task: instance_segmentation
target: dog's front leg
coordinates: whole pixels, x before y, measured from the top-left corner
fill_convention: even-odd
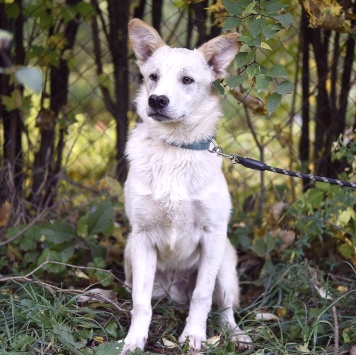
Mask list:
[[[179,343],[183,343],[187,340],[189,340],[190,349],[201,350],[201,343],[206,340],[206,325],[208,314],[211,308],[212,302],[212,297],[218,272],[222,259],[225,246],[225,236],[220,238],[213,235],[213,233],[204,234],[201,248],[201,254],[196,284],[190,304],[189,314],[186,321],[186,325],[179,339]]]
[[[143,350],[147,337],[152,314],[151,301],[154,280],[156,269],[157,256],[155,248],[150,242],[145,232],[131,234],[130,239],[131,248],[130,253],[132,272],[132,292],[133,308],[131,312],[132,316],[130,329],[124,341],[124,346],[121,355],[127,354],[130,351],[134,351],[137,347]]]

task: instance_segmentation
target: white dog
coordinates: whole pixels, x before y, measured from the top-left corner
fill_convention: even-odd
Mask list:
[[[239,289],[236,269],[237,259],[236,252],[227,238],[227,228],[231,207],[231,202],[225,179],[221,170],[221,159],[207,150],[221,114],[217,94],[212,91],[211,82],[226,77],[226,70],[238,51],[237,33],[224,34],[208,42],[195,50],[168,47],[154,29],[137,18],[129,22],[129,38],[144,80],[137,98],[137,109],[142,120],[132,132],[127,145],[127,154],[130,165],[129,173],[125,186],[126,212],[132,228],[125,251],[126,284],[132,291],[133,305],[131,327],[125,339],[122,354],[144,348],[152,315],[151,298],[166,296],[177,302],[190,302],[190,308],[185,327],[179,339],[180,344],[189,341],[190,348],[199,350],[206,339],[206,321],[213,302],[221,312],[221,324],[230,331],[233,340],[239,343],[241,350],[252,340],[240,330],[235,322],[233,310],[239,303]]]

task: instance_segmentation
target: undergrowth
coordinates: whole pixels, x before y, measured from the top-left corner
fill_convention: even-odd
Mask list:
[[[239,326],[251,336],[254,346],[244,354],[349,354],[356,341],[356,212],[356,198],[354,190],[317,184],[292,204],[287,204],[276,195],[277,202],[268,206],[262,220],[255,222],[249,217],[233,216],[228,235],[239,252],[239,261],[241,292],[241,308],[235,313]],[[115,180],[107,178],[103,184],[104,193],[94,199],[88,207],[76,211],[66,218],[53,217],[6,229],[5,236],[0,241],[0,355],[14,354],[118,354],[130,322],[131,298],[123,286],[123,253],[127,224],[123,218],[122,189]],[[185,345],[178,345],[177,340],[184,327],[188,308],[163,300],[153,300],[153,317],[145,353],[158,354],[197,354]],[[202,354],[236,354],[235,347],[218,323],[218,312],[213,309],[208,318],[208,340]],[[88,300],[82,297],[94,289],[98,295]],[[345,147],[340,147],[339,155],[344,154]],[[355,178],[355,164],[350,172]],[[274,194],[280,188],[265,193]],[[347,159],[355,159],[347,155]]]

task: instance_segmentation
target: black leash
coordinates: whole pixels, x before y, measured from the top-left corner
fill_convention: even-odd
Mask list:
[[[356,183],[330,178],[308,174],[296,172],[284,169],[276,168],[254,159],[242,157],[237,154],[233,154],[229,155],[224,153],[221,147],[212,138],[211,143],[213,144],[213,148],[209,149],[210,152],[229,159],[231,163],[236,164],[240,164],[247,168],[260,171],[268,171],[289,176],[294,177],[316,181],[346,187],[356,188]]]

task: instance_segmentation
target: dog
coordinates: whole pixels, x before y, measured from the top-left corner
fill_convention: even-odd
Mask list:
[[[121,354],[125,354],[138,348],[144,350],[152,315],[151,298],[167,297],[179,303],[191,303],[184,330],[179,338],[180,344],[188,341],[191,349],[200,350],[206,338],[206,326],[208,314],[213,304],[220,310],[221,325],[231,333],[231,339],[237,343],[240,350],[246,348],[251,339],[239,329],[234,318],[234,309],[239,303],[239,291],[236,252],[227,237],[227,228],[232,205],[226,182],[221,169],[221,158],[207,150],[221,115],[218,95],[212,88],[212,81],[226,77],[226,70],[238,52],[237,33],[227,33],[210,40],[198,49],[171,48],[165,44],[156,30],[138,19],[132,19],[129,24],[129,37],[143,80],[136,99],[137,111],[142,121],[131,131],[126,150],[129,166],[129,173],[124,187],[125,197],[125,210],[132,229],[125,248],[125,284],[132,292],[133,307],[131,323]]]

